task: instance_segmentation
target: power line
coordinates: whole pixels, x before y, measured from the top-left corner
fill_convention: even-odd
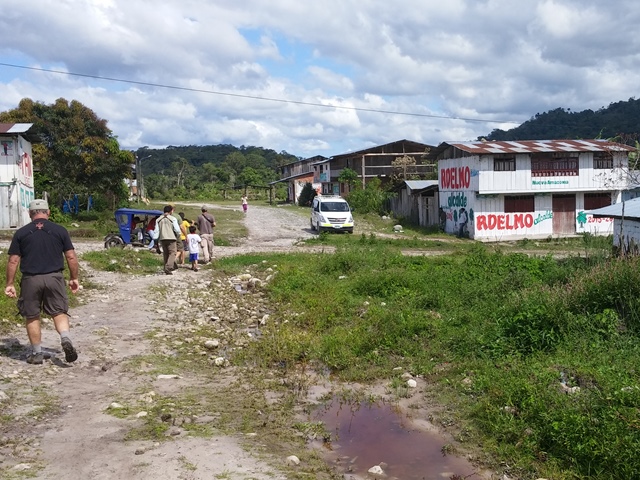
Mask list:
[[[453,120],[459,120],[468,122],[487,123],[507,123],[519,125],[521,122],[480,119],[475,119],[455,116],[437,115],[394,111],[356,107],[333,105],[284,99],[264,97],[194,88],[131,80],[95,75],[77,73],[5,63],[0,62],[0,66],[49,73],[123,83],[151,87],[171,89],[175,90],[232,97],[299,105],[364,112],[430,118]]]

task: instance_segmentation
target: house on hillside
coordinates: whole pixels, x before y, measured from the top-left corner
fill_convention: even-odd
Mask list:
[[[431,146],[424,144],[407,140],[402,140],[357,151],[333,156],[327,161],[314,164],[314,182],[321,184],[321,194],[344,195],[349,192],[349,185],[339,182],[338,178],[344,168],[349,168],[358,173],[359,180],[363,187],[371,178],[380,178],[384,181],[388,181],[394,173],[420,178],[435,171],[435,164],[426,162],[427,155]],[[408,157],[416,161],[414,165],[396,166],[392,163],[403,157]]]
[[[306,183],[311,183],[314,189],[319,191],[321,187],[320,183],[314,181],[314,165],[328,160],[325,156],[318,155],[312,157],[287,164],[277,168],[280,179],[270,183],[271,187],[278,183],[287,183],[287,202],[297,203],[300,194]]]
[[[34,189],[32,146],[32,141],[37,141],[36,137],[29,134],[29,130],[33,124],[29,123],[0,123],[0,229],[17,228],[31,222],[28,211],[29,203],[35,198]]]
[[[426,227],[438,225],[439,219],[439,205],[438,184],[438,180],[405,180],[396,190],[397,196],[390,201],[390,209],[395,218],[403,218],[413,224]]]
[[[608,206],[593,210],[588,212],[596,222],[604,224],[611,227],[613,236],[613,245],[623,253],[636,255],[640,254],[640,198],[635,198]]]
[[[470,238],[483,241],[510,240],[570,236],[585,232],[600,235],[611,234],[612,222],[596,220],[588,211],[619,202],[623,193],[630,188],[630,181],[625,172],[628,167],[628,154],[635,149],[628,146],[602,140],[545,140],[541,141],[511,141],[442,143],[431,152],[431,159],[438,162],[440,204],[447,216],[445,231],[452,233],[467,229]],[[469,221],[463,226],[465,218]]]

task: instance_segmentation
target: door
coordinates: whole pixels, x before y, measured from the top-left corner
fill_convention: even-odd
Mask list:
[[[562,235],[574,235],[576,232],[576,199],[574,194],[570,194],[566,195],[553,195],[552,201],[553,221],[553,234]]]

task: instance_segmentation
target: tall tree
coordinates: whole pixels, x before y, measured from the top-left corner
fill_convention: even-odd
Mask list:
[[[34,123],[33,131],[40,137],[41,142],[34,145],[35,180],[37,186],[50,192],[54,199],[60,199],[75,194],[91,194],[106,200],[112,208],[125,199],[128,193],[124,187],[123,179],[131,177],[131,166],[134,160],[131,152],[121,150],[116,138],[107,126],[107,121],[98,117],[93,111],[76,100],[68,101],[62,97],[49,105],[24,98],[16,109],[0,113],[0,122]]]

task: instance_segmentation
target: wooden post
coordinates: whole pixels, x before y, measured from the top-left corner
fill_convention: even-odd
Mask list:
[[[366,185],[365,174],[365,156],[363,153],[362,158],[361,172],[362,176],[362,185],[363,189],[364,189]]]

